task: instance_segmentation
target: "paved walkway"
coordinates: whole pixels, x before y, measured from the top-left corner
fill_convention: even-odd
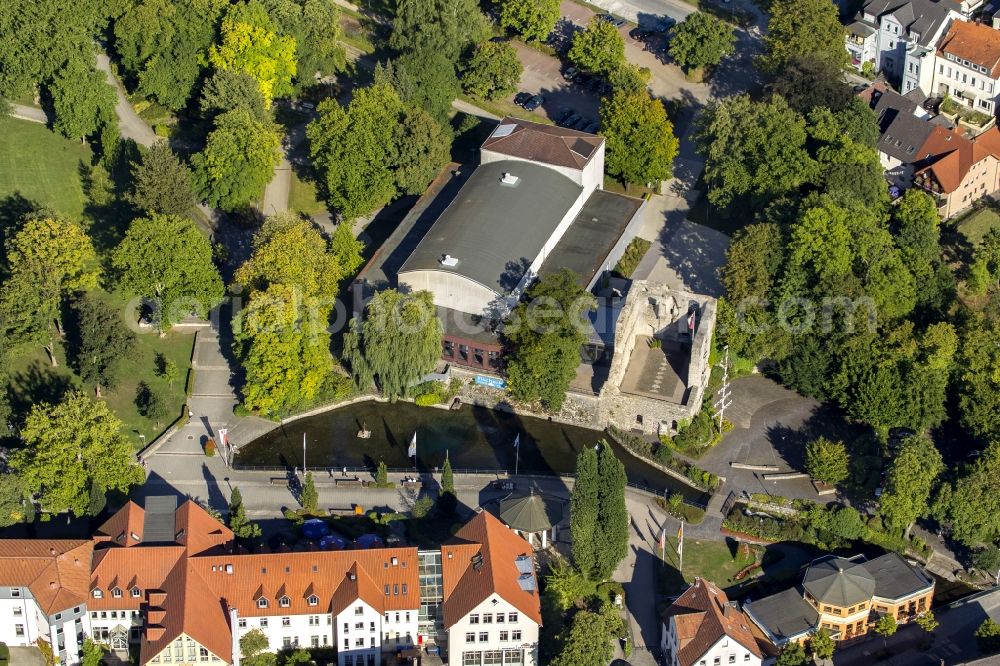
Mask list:
[[[121,85],[115,76],[108,57],[104,52],[98,52],[96,64],[98,69],[105,72],[108,83],[114,87],[117,97],[116,111],[119,121],[121,136],[133,140],[137,143],[148,148],[154,144],[159,139],[149,126],[141,119],[127,99]]]
[[[48,120],[47,116],[43,110],[36,107],[11,103],[11,116],[20,119],[43,124],[48,124]]]

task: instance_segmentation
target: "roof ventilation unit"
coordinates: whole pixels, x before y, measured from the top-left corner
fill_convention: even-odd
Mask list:
[[[503,172],[501,179],[501,184],[513,186],[519,182],[519,177],[516,176],[508,172]]]
[[[481,553],[477,553],[471,557],[471,562],[472,566],[475,571],[480,571],[483,565],[483,557]]]
[[[458,259],[448,254],[444,254],[439,263],[444,267],[453,268],[457,267],[459,263]]]

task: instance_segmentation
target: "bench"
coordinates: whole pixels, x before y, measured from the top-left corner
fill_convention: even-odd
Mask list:
[[[336,485],[339,487],[343,486],[346,487],[362,487],[366,485],[366,483],[360,479],[356,477],[352,478],[340,478],[335,480]]]
[[[289,482],[287,477],[271,477],[269,481],[271,485],[285,485]]]

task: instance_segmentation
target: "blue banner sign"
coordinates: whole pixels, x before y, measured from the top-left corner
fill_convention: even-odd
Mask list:
[[[476,375],[475,382],[478,385],[483,385],[491,388],[500,389],[506,389],[506,380],[499,378],[490,376]]]

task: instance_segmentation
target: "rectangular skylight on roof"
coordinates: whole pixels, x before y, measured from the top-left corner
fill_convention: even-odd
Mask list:
[[[532,560],[530,556],[522,555],[515,558],[515,565],[520,574],[531,574],[533,570]]]
[[[536,583],[533,575],[529,573],[527,574],[521,574],[518,579],[518,583],[521,589],[525,591],[532,592],[536,590]]]
[[[499,138],[509,136],[516,129],[516,125],[512,124],[500,124],[494,131],[491,135],[492,138]]]

